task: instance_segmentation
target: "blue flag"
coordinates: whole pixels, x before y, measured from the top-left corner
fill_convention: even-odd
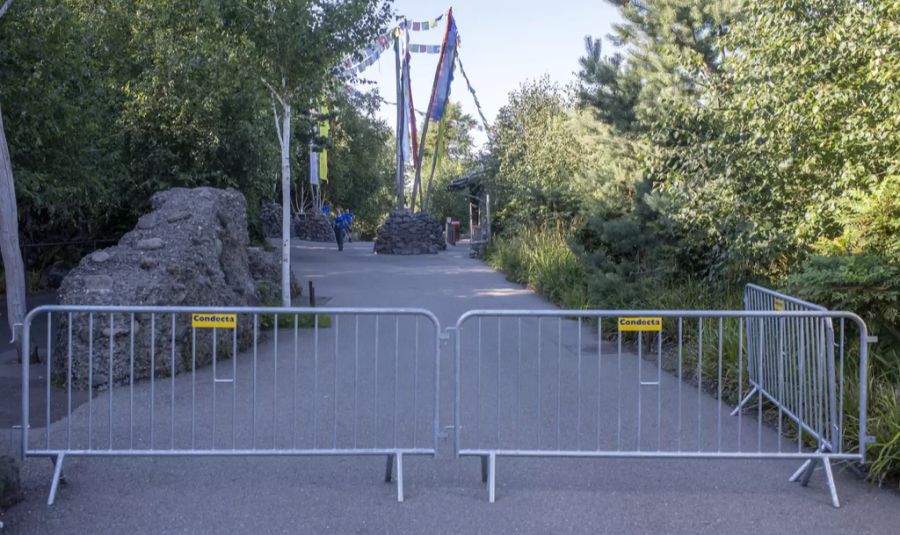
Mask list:
[[[458,42],[458,33],[454,18],[451,11],[448,17],[448,25],[444,43],[442,48],[441,57],[438,67],[438,74],[435,82],[430,119],[438,121],[442,118],[446,105],[449,96],[455,62],[456,49]]]

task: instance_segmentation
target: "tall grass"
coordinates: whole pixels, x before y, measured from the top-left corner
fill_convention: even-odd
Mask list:
[[[674,283],[651,279],[623,284],[616,277],[587,266],[569,247],[570,235],[563,227],[540,227],[533,232],[495,239],[485,258],[493,268],[504,272],[508,279],[528,286],[563,308],[580,309],[665,309],[698,310],[741,310],[743,287],[715,287],[703,281],[687,280]],[[683,322],[681,343],[684,348],[682,367],[682,378],[703,388],[735,405],[740,394],[749,392],[748,374],[739,372],[740,322],[725,320],[722,325],[722,380],[718,381],[719,326],[716,318],[706,318],[704,324],[701,371],[697,371],[699,335],[696,322]],[[878,364],[883,360],[893,362],[873,348],[868,385],[868,433],[875,438],[868,446],[868,478],[879,485],[887,481],[897,485],[900,480],[900,387],[891,381],[892,372]],[[857,449],[859,424],[857,407],[859,403],[858,347],[847,343],[844,389],[845,400],[844,431],[845,448],[852,452]],[[677,342],[677,319],[664,321],[665,342],[671,349]],[[797,429],[784,419],[782,429],[787,436],[796,438]],[[777,421],[777,409],[764,403],[764,410],[770,422]],[[811,437],[805,436],[800,439],[813,446]]]

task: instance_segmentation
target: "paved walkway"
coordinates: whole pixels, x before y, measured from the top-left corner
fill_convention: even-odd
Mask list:
[[[890,533],[900,522],[897,493],[873,488],[843,470],[836,475],[843,508],[832,509],[821,473],[815,474],[807,490],[786,481],[796,463],[772,461],[504,459],[498,461],[498,502],[488,504],[477,458],[454,459],[449,439],[438,444],[438,458],[408,458],[405,462],[406,502],[397,504],[394,485],[383,483],[384,457],[330,458],[236,458],[66,459],[69,484],[61,488],[54,507],[44,504],[51,473],[50,463],[36,458],[27,462],[24,475],[28,499],[2,517],[9,533],[144,533],[175,532],[379,533],[562,532],[595,533]],[[435,313],[443,328],[453,324],[462,313],[475,308],[549,308],[545,300],[511,283],[458,248],[436,256],[400,257],[371,255],[371,243],[346,244],[341,254],[332,246],[301,242],[294,249],[294,269],[303,282],[313,280],[319,296],[330,298],[328,307],[423,307]],[[258,370],[243,356],[234,364],[237,377],[272,377],[276,389],[285,366],[261,357]],[[452,354],[444,350],[441,371],[441,423],[452,423]],[[251,440],[287,440],[275,430],[286,429],[273,419],[272,427],[240,428],[229,437],[238,444]],[[219,408],[197,407],[197,433],[209,433],[210,421],[227,421],[230,405],[221,402]],[[50,426],[54,437],[71,424],[75,441],[83,439],[84,405],[70,419],[64,418]],[[503,326],[502,349],[487,343],[485,353],[507,356],[517,337],[514,324]],[[392,346],[401,364],[411,351],[404,345],[391,346],[390,325],[382,326],[381,353],[389,356]],[[387,393],[395,383],[382,371],[371,370],[363,359],[359,375],[374,377],[371,387],[383,384]],[[321,355],[351,352],[343,341],[337,348],[329,341],[333,328],[318,340]],[[427,402],[410,418],[420,436],[429,432]],[[327,406],[311,412],[322,415],[319,434],[299,439],[330,440]],[[188,378],[180,375],[170,386],[179,407],[183,407]],[[704,396],[701,401],[708,416],[700,431],[715,428],[715,400]],[[194,421],[175,419],[178,441],[194,430]],[[567,345],[566,354],[598,348],[587,332],[582,346]],[[170,408],[164,382],[156,408],[163,416]],[[355,439],[344,426],[334,429],[334,441]],[[136,387],[136,407],[146,400],[148,384]],[[164,440],[170,427],[166,419],[154,440]],[[667,375],[664,392],[672,392],[679,384]],[[489,383],[497,378],[486,364],[483,379]],[[651,365],[633,360],[632,374]],[[268,338],[259,354],[271,354],[272,340]],[[334,415],[350,409],[334,400]],[[124,390],[111,398],[119,411]],[[526,326],[525,340],[535,337],[535,329]],[[270,386],[259,386],[259,396],[270,395]],[[299,401],[299,413],[310,414],[310,407]],[[139,443],[148,440],[146,428],[135,438]],[[360,422],[367,420],[365,404],[360,404]],[[536,430],[549,438],[553,432],[538,425]],[[301,353],[310,349],[308,337],[301,342]],[[230,440],[213,428],[215,440]],[[106,407],[104,393],[93,404]],[[369,407],[378,429],[378,412]],[[335,368],[320,368],[324,378]],[[283,413],[270,405],[267,414]],[[768,429],[764,441],[776,440]],[[557,343],[549,335],[540,343]],[[208,380],[210,369],[197,375]],[[343,321],[339,332],[350,332]]]

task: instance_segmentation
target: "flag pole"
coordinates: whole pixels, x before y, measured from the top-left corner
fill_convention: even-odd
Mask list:
[[[420,186],[421,176],[421,165],[424,154],[425,142],[430,120],[431,113],[433,108],[435,94],[441,70],[441,66],[445,58],[447,41],[449,34],[452,17],[452,7],[449,7],[445,35],[443,42],[441,56],[435,74],[430,102],[426,114],[421,139],[419,146],[419,153],[415,163],[416,169],[415,178],[411,203],[411,208],[414,208],[415,198]],[[420,210],[423,208],[420,201]]]
[[[400,210],[404,208],[404,188],[403,165],[404,160],[402,146],[402,140],[404,128],[404,103],[402,82],[400,52],[400,35],[398,34],[394,42],[397,83],[397,118],[396,141],[397,145],[396,152],[397,163],[396,170],[396,183],[397,209]],[[401,26],[405,28],[405,19],[402,19]]]

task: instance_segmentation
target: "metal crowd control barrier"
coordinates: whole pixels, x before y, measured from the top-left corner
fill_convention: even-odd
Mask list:
[[[865,439],[846,451],[840,431],[823,433],[844,417],[843,373],[845,330],[852,326],[859,338],[859,437],[866,437],[868,332],[865,323],[853,313],[815,310],[756,311],[586,310],[478,310],[465,313],[456,324],[455,448],[458,456],[479,456],[490,502],[495,500],[497,457],[566,457],[792,459],[807,461],[799,472],[806,484],[816,464],[822,463],[834,506],[839,506],[830,462],[849,459],[865,463]],[[725,397],[729,393],[745,403],[754,395],[758,401],[755,417],[736,410],[736,418],[729,418]],[[836,383],[834,353],[826,350],[826,329],[835,321],[839,330],[839,387]],[[763,397],[772,401],[772,427],[764,426]],[[811,435],[820,447],[808,447]],[[725,386],[737,384],[735,393]]]
[[[397,499],[403,501],[403,455],[435,455],[438,435],[440,326],[436,317],[426,310],[407,308],[298,308],[47,306],[30,311],[24,322],[23,343],[26,354],[46,336],[47,376],[42,388],[30,388],[28,364],[23,365],[22,416],[22,457],[48,457],[56,464],[47,504],[53,504],[66,456],[261,456],[383,455],[387,457],[386,479],[389,483],[396,462]],[[73,406],[73,391],[90,393],[82,406]],[[64,419],[54,423],[50,408],[64,406]],[[36,318],[47,321],[44,328],[32,333]]]
[[[816,323],[809,318],[766,318],[760,323],[749,322],[746,331],[746,342],[751,354],[762,354],[759,363],[751,361],[748,367],[748,378],[752,389],[733,411],[734,416],[755,398],[761,403],[760,395],[774,405],[815,440],[820,451],[837,451],[843,443],[843,431],[844,375],[844,342],[842,338],[837,345],[840,351],[836,363],[835,356],[836,344],[834,326],[830,317]],[[744,309],[756,311],[828,311],[824,307],[753,284],[746,284],[744,294]],[[790,385],[798,384],[803,374],[814,377],[823,376],[827,389],[823,392],[815,392],[805,396],[801,395]],[[789,479],[807,483],[815,465],[808,459]],[[839,331],[843,337],[843,325]]]

